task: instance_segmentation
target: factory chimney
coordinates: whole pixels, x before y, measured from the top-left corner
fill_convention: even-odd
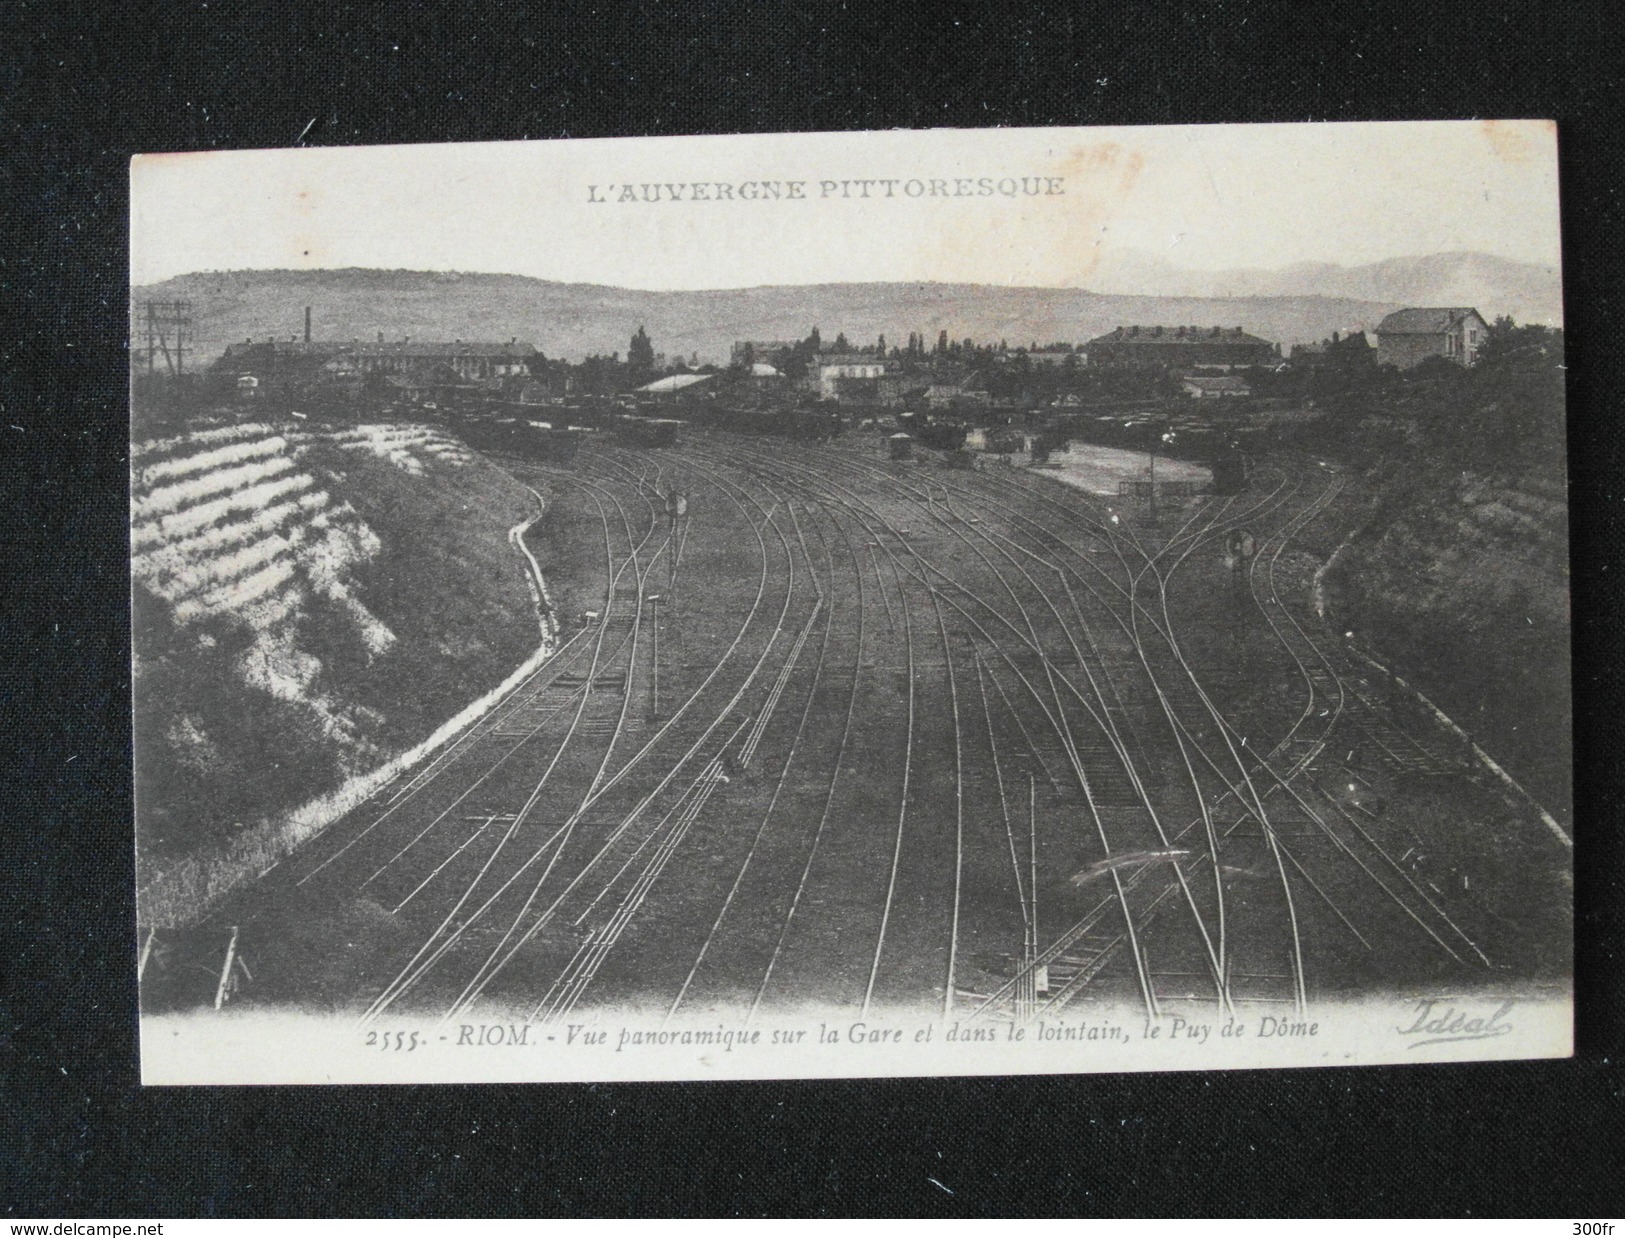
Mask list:
[[[304,310],[304,342],[308,345],[311,341],[312,307],[306,306]]]

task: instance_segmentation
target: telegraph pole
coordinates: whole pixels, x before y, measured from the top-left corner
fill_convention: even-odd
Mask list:
[[[662,595],[650,595],[647,600],[651,608],[651,715],[658,719],[659,709],[659,660],[660,606]]]
[[[1171,431],[1165,431],[1152,441],[1150,459],[1150,524],[1154,527],[1158,527],[1157,489],[1155,471],[1155,463],[1159,444],[1171,445],[1177,436]]]
[[[193,303],[186,300],[171,301],[150,301],[137,303],[135,317],[138,321],[144,319],[146,331],[147,374],[156,373],[156,358],[160,351],[164,355],[168,372],[174,377],[184,373],[184,356],[189,346],[193,323]]]

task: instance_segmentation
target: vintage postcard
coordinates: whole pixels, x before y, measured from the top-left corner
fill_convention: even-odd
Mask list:
[[[140,155],[132,164],[131,565],[142,1074],[147,1083],[620,1080],[1139,1071],[1552,1057],[1572,1051],[1572,835],[1563,337],[1555,126],[1534,121],[805,134]]]

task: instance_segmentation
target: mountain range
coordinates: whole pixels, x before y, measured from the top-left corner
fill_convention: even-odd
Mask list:
[[[1178,267],[1163,256],[1127,248],[1104,253],[1086,282],[1091,290],[1106,293],[1224,298],[1320,295],[1418,306],[1475,305],[1489,320],[1506,313],[1520,322],[1560,325],[1563,317],[1560,270],[1555,266],[1541,266],[1474,252],[1456,252],[1394,258],[1352,267],[1329,263],[1298,263],[1275,269],[1242,268],[1198,273]]]
[[[1184,273],[1159,259],[1129,254],[1103,266],[1091,289],[934,283],[845,283],[689,291],[657,291],[552,281],[517,275],[397,270],[246,270],[187,274],[132,290],[134,298],[192,301],[195,361],[206,365],[234,341],[298,337],[309,305],[316,339],[525,340],[549,356],[576,360],[590,353],[624,352],[635,329],[643,325],[660,353],[723,362],[736,339],[803,339],[815,325],[827,342],[843,332],[853,344],[903,343],[909,333],[1021,345],[1059,341],[1081,343],[1124,324],[1242,327],[1284,347],[1373,326],[1387,313],[1405,304],[1475,304],[1487,318],[1510,312],[1521,321],[1562,321],[1556,272],[1481,255],[1443,255],[1356,268],[1301,266],[1273,272]]]

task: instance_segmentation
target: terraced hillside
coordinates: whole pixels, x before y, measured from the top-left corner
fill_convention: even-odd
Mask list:
[[[440,430],[412,423],[335,427],[257,422],[213,426],[132,445],[132,567],[138,826],[145,897],[174,905],[159,918],[181,917],[253,866],[276,861],[288,840],[287,815],[391,761],[501,682],[550,638],[554,626],[508,533],[538,508],[535,493]]]

